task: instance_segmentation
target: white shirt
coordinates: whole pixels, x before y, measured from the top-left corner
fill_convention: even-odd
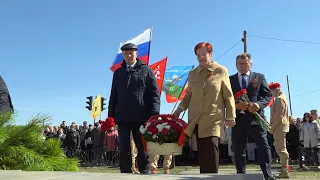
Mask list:
[[[129,66],[131,66],[133,68],[135,65],[137,61],[136,61],[131,65],[126,64],[128,70]]]
[[[245,76],[243,76],[242,75],[239,71],[238,74],[239,83],[241,87],[242,88],[243,88],[242,85],[242,81],[243,77],[244,77],[245,80],[248,87],[249,77],[250,75],[250,71],[248,71]]]

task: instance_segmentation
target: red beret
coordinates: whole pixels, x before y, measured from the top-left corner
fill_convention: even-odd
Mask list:
[[[271,82],[269,85],[270,90],[277,88],[281,88],[280,84],[275,82]]]

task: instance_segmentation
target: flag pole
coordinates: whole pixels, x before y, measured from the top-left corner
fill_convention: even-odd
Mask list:
[[[166,73],[166,68],[168,57],[168,56],[164,59],[166,59],[165,64],[164,68],[165,66],[165,68],[162,79],[162,82],[161,87],[157,87],[161,90],[160,91],[159,94],[160,92],[160,97],[161,97],[163,85],[164,77],[165,71]]]
[[[184,116],[186,111],[184,111],[181,118],[182,120]]]
[[[102,96],[100,91],[99,96],[100,94],[100,120],[103,120],[101,119],[102,115],[102,109],[101,108],[103,108],[101,102],[101,100]]]
[[[149,50],[149,54],[147,66],[149,66],[150,62],[150,54],[151,48],[152,34],[153,28],[151,25],[150,30],[150,37]]]
[[[172,110],[171,114],[173,114],[176,107],[178,103],[179,99],[182,94],[182,93],[185,88],[187,84],[187,80],[185,84],[186,85],[184,85],[182,90],[179,95],[175,104]]]

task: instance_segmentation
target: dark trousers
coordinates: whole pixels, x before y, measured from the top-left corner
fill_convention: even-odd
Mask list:
[[[249,134],[249,132],[252,137],[253,141],[256,143],[258,154],[258,158],[260,166],[261,169],[266,179],[270,177],[272,177],[271,168],[271,152],[270,147],[268,143],[267,136],[267,132],[263,131],[263,130],[260,126],[256,125],[250,125],[247,119],[243,118],[244,119],[239,119],[239,121],[237,121],[237,125],[232,129],[232,140],[234,151],[236,169],[238,174],[242,174],[246,173],[246,153],[247,139]]]
[[[132,173],[131,166],[132,168],[132,159],[130,141],[130,131],[132,131],[133,138],[137,149],[138,150],[137,161],[138,166],[140,173],[147,173],[148,171],[148,160],[144,151],[143,144],[142,145],[141,135],[139,131],[140,125],[141,124],[120,124],[122,125],[118,125],[118,130],[120,145],[119,144],[120,154],[120,172],[123,173]]]
[[[298,160],[298,150],[299,146],[289,146],[291,145],[287,146],[287,151],[288,149],[289,156],[291,160],[296,160],[294,161]]]
[[[195,129],[196,140],[197,139],[198,156],[200,167],[200,173],[218,173],[219,163],[219,137],[212,136],[203,138],[199,138],[198,135],[197,126]]]

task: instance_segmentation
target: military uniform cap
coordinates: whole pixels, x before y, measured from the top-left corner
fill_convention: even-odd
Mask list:
[[[318,112],[316,111],[318,110],[314,109],[309,112],[312,114],[314,114]]]
[[[269,89],[272,90],[272,89],[281,88],[281,85],[280,84],[275,82],[271,82],[269,85]]]
[[[121,51],[130,50],[138,50],[138,48],[135,44],[131,43],[126,43],[128,44],[124,44],[121,48]]]

